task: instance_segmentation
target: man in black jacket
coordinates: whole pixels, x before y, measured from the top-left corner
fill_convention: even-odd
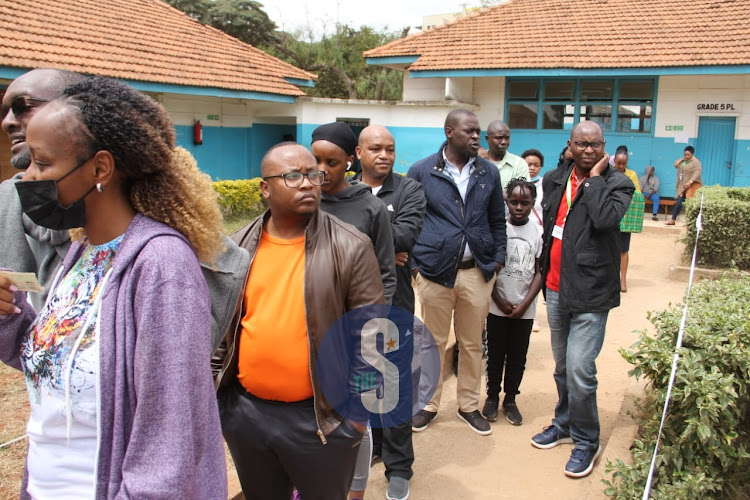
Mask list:
[[[608,311],[620,303],[620,269],[619,224],[630,203],[634,189],[632,181],[609,165],[602,130],[596,122],[584,121],[574,126],[568,144],[573,156],[573,163],[550,172],[543,178],[544,250],[542,258],[542,270],[555,366],[554,377],[559,397],[552,424],[532,438],[531,445],[541,449],[548,449],[564,443],[573,443],[574,447],[564,473],[571,478],[589,475],[601,453],[596,395],[597,383],[595,361],[603,345]]]
[[[424,192],[420,183],[392,171],[396,156],[394,138],[384,126],[371,125],[361,131],[356,153],[363,170],[356,178],[371,188],[373,193],[384,202],[389,213],[394,240],[397,282],[392,305],[413,314],[415,306],[414,292],[411,283],[412,276],[407,261],[421,231],[426,203]],[[413,473],[412,466],[414,460],[411,425],[409,421],[380,430],[377,425],[373,425],[374,454],[381,455],[385,466],[385,473],[389,481],[387,498],[395,500],[407,498],[409,493],[409,481]],[[411,386],[410,373],[404,373],[405,381],[399,386],[407,389]],[[412,404],[409,397],[402,404]]]

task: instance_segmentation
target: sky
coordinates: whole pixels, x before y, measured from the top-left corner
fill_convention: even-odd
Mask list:
[[[407,26],[414,27],[422,25],[422,16],[458,12],[465,7],[479,6],[480,0],[331,0],[260,0],[264,10],[280,29],[287,32],[293,32],[299,27],[310,25],[318,36],[324,32],[331,32],[337,22],[357,28],[363,25],[368,25],[380,31],[387,27],[389,31],[398,31]]]

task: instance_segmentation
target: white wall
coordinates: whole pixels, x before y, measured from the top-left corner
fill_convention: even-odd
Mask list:
[[[232,99],[172,94],[164,94],[160,96],[160,100],[169,113],[175,125],[191,125],[199,118],[203,126],[214,127],[251,127],[251,121],[249,111],[250,103],[239,99]],[[218,120],[208,118],[218,115]]]
[[[495,120],[503,119],[504,113],[504,107],[505,79],[501,77],[475,78],[474,93],[475,102],[481,104],[481,108],[475,111],[482,129],[486,130],[489,123]]]
[[[370,124],[380,124],[392,127],[442,127],[446,116],[454,107],[441,103],[394,103],[379,101],[300,98],[297,105],[297,117],[298,123],[315,125],[332,122],[339,118],[368,119]]]
[[[446,78],[445,85],[445,99],[453,100],[465,103],[470,103],[474,102],[474,78]]]
[[[404,72],[403,89],[403,95],[402,100],[406,102],[413,101],[439,101],[445,99],[445,78],[409,78],[408,72]]]
[[[655,132],[655,137],[675,137],[681,131],[666,131],[667,126],[683,126],[682,132],[692,138],[697,137],[699,116],[725,116],[738,117],[739,126],[736,139],[750,139],[750,76],[740,75],[689,75],[687,76],[664,76],[659,79]],[[733,109],[727,110],[708,110],[696,109],[703,104],[731,105]]]

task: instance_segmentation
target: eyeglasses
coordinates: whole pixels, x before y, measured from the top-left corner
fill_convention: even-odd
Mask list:
[[[309,172],[291,172],[279,175],[267,176],[261,178],[264,180],[275,178],[283,178],[287,187],[294,188],[298,187],[302,185],[306,176],[313,186],[319,186],[323,184],[325,177],[325,172],[320,170],[314,170]]]
[[[580,141],[572,142],[579,151],[584,151],[590,146],[593,151],[601,151],[604,147],[606,141],[596,141],[592,142]]]
[[[31,109],[39,106],[39,103],[46,103],[50,101],[47,99],[36,98],[28,95],[21,95],[13,99],[9,107],[3,106],[1,118],[4,119],[11,109],[17,118]]]

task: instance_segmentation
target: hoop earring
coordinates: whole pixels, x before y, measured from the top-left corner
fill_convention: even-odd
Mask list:
[[[99,193],[103,192],[103,187],[101,183],[102,182],[100,182],[96,184],[96,189]]]

